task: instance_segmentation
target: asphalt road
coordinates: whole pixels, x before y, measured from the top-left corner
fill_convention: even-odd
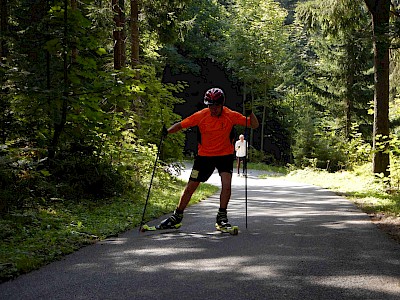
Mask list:
[[[0,285],[0,299],[247,299],[400,299],[400,246],[377,229],[370,221],[368,217],[348,201],[326,190],[313,186],[273,179],[259,179],[256,173],[250,173],[247,180],[248,190],[248,227],[246,227],[244,189],[245,178],[234,175],[232,198],[228,212],[230,222],[240,227],[239,235],[221,234],[213,229],[219,201],[217,194],[185,210],[182,229],[174,231],[139,233],[137,229],[85,248],[43,268]],[[209,182],[219,184],[219,176],[215,173]],[[157,224],[159,219],[151,223]]]

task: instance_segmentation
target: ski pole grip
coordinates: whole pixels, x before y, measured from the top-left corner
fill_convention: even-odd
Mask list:
[[[168,130],[165,125],[163,125],[162,132],[162,136],[165,137],[168,135]]]
[[[245,112],[245,116],[250,116],[250,115],[252,112],[252,106],[251,102],[245,102],[244,106]]]

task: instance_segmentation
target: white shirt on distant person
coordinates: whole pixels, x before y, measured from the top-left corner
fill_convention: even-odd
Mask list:
[[[244,140],[238,139],[240,140],[236,141],[235,146],[236,153],[236,157],[245,157],[246,155],[246,140],[242,139]]]

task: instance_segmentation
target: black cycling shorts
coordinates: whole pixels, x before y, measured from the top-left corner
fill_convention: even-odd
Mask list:
[[[218,156],[209,157],[207,156],[197,156],[195,159],[191,174],[190,175],[190,180],[198,182],[204,182],[208,180],[216,168],[220,174],[226,172],[232,174],[233,170],[233,165],[234,157],[232,153],[232,155]]]

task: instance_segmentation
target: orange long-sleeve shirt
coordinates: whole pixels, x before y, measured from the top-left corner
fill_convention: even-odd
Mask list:
[[[221,115],[217,117],[212,117],[209,108],[204,109],[195,113],[181,121],[182,128],[186,128],[198,126],[201,136],[201,143],[198,144],[198,154],[201,156],[219,156],[232,154],[234,150],[234,147],[230,138],[230,134],[234,126],[237,125],[246,126],[246,117],[241,114],[224,106]],[[247,118],[247,125],[250,125],[250,118]]]

